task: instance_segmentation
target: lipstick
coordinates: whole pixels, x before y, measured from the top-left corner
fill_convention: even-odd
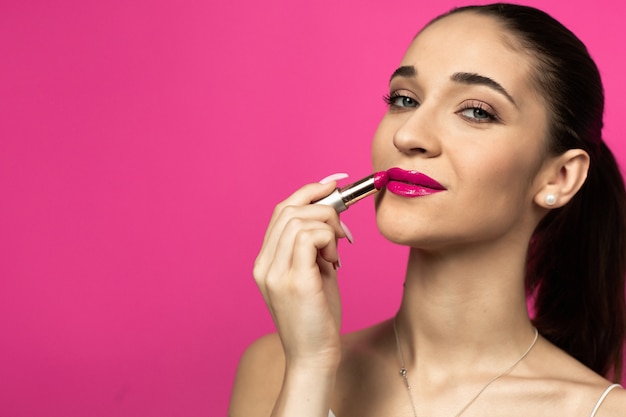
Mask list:
[[[352,205],[364,198],[375,193],[382,188],[386,186],[389,181],[389,174],[385,171],[381,171],[368,176],[358,181],[344,187],[335,189],[331,194],[312,203],[314,204],[322,204],[332,206],[338,214],[346,210]]]
[[[387,186],[387,190],[392,193],[404,197],[419,197],[431,195],[446,190],[446,188],[433,179],[424,174],[417,171],[409,171],[396,167],[395,167],[388,170],[389,183]]]

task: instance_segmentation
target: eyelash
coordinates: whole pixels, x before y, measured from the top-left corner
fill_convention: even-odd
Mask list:
[[[485,103],[478,101],[472,100],[467,102],[463,103],[462,108],[457,113],[464,119],[474,123],[483,123],[496,122],[500,121],[498,115],[492,110],[486,110],[491,107]],[[462,113],[467,110],[471,110],[484,112],[486,117],[485,119],[474,118],[465,116]]]
[[[472,123],[483,123],[496,122],[500,121],[499,116],[492,110],[486,110],[492,107],[480,101],[472,100],[471,101],[465,102],[462,107],[457,113],[464,119]],[[383,98],[386,104],[392,109],[398,110],[408,108],[414,108],[419,107],[419,102],[413,98],[398,91],[395,91],[386,95]],[[462,113],[468,110],[479,111],[485,113],[486,118],[482,119],[464,116]],[[400,98],[411,100],[414,105],[406,106],[400,106],[396,104],[396,100]]]
[[[401,94],[398,90],[391,93],[384,96],[383,99],[390,108],[394,108],[399,109],[406,108],[409,106],[399,106],[394,103],[399,98],[403,98],[411,100],[415,105],[408,108],[417,107],[419,106],[419,102],[413,98],[407,95]]]

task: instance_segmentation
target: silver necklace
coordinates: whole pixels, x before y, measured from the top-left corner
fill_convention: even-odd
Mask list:
[[[535,345],[538,339],[538,329],[534,328],[535,332],[534,339],[526,351],[509,367],[494,377],[484,385],[460,411],[456,413],[454,417],[458,417],[465,412],[488,387],[494,382],[503,376],[511,372],[529,353]],[[398,355],[401,365],[400,372],[399,372],[404,381],[411,405],[414,417],[417,417],[416,407],[413,400],[413,396],[410,383],[409,384],[407,371],[401,348],[396,322],[396,316],[393,317],[393,327]]]

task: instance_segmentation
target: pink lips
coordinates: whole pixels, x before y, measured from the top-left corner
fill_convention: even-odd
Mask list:
[[[382,171],[374,174],[374,183],[376,190],[379,190],[383,188],[388,184],[389,180],[389,175],[387,171]]]
[[[391,193],[405,197],[419,197],[434,194],[445,190],[447,189],[433,179],[422,173],[415,171],[408,171],[397,167],[387,170],[389,182],[386,187]]]

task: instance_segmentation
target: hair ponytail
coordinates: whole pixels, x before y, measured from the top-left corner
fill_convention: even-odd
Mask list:
[[[530,249],[527,273],[527,283],[530,290],[534,290],[535,325],[546,338],[598,373],[620,381],[622,370],[622,348],[624,339],[626,310],[624,299],[624,291],[626,263],[626,195],[622,178],[617,163],[610,151],[602,141],[595,158],[592,162],[586,182],[571,202],[563,208],[554,210],[542,220],[534,234]]]

